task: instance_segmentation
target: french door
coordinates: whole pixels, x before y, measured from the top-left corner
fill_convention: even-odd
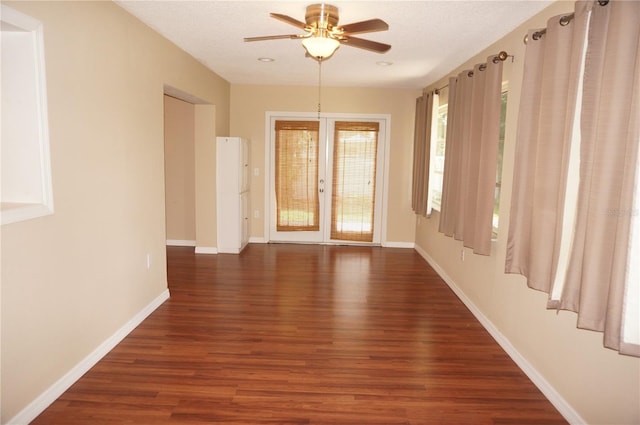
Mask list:
[[[387,119],[349,116],[318,118],[311,116],[270,116],[269,171],[269,240],[276,241],[319,243],[380,244],[384,158]]]

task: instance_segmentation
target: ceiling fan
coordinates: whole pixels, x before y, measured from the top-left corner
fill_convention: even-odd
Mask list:
[[[308,55],[319,61],[329,58],[341,44],[380,53],[387,52],[391,47],[390,45],[370,40],[354,37],[352,35],[380,31],[386,31],[389,27],[387,23],[380,19],[374,19],[338,26],[339,16],[337,7],[326,4],[313,4],[306,8],[305,23],[286,15],[271,12],[271,17],[292,25],[305,31],[304,34],[279,35],[243,38],[247,42],[280,39],[301,39]]]

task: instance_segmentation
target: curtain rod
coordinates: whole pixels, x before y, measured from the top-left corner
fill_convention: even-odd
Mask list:
[[[561,17],[558,23],[562,26],[567,26],[575,16],[574,12],[569,14]],[[533,40],[538,41],[547,31],[546,27],[540,30],[533,33],[532,36]],[[609,2],[609,0],[598,0],[598,4],[601,6],[606,6]],[[524,44],[527,44],[530,35],[526,34],[523,40]]]
[[[496,64],[500,61],[504,61],[508,58],[511,57],[513,62],[514,55],[510,55],[505,51],[500,51],[499,53],[492,58],[492,63]],[[449,86],[448,84],[434,90],[434,93],[439,95],[440,91]],[[484,63],[479,66],[479,70],[483,72],[486,68],[487,64],[485,63]],[[468,74],[469,77],[473,76],[473,71],[469,71]]]

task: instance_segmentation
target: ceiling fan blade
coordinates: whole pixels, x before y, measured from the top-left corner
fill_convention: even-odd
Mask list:
[[[283,39],[294,39],[303,38],[303,36],[294,34],[290,35],[279,35],[269,36],[249,37],[245,37],[244,40],[245,42],[260,41],[268,40]]]
[[[384,21],[380,19],[373,19],[339,26],[345,34],[345,35],[380,31],[385,31],[389,29],[388,24]]]
[[[381,43],[374,41],[362,39],[354,37],[346,37],[340,42],[343,44],[348,46],[355,47],[381,53],[387,52],[391,47],[391,45]]]
[[[270,16],[274,18],[284,22],[292,25],[301,29],[306,29],[308,26],[304,23],[289,16],[281,14],[274,13],[270,13]]]

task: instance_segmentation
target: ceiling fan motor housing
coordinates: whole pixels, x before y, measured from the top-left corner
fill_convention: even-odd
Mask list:
[[[322,4],[312,4],[307,7],[305,17],[306,24],[311,27],[321,29],[326,29],[330,31],[333,27],[337,26],[339,18],[338,12],[338,8],[332,5]]]

